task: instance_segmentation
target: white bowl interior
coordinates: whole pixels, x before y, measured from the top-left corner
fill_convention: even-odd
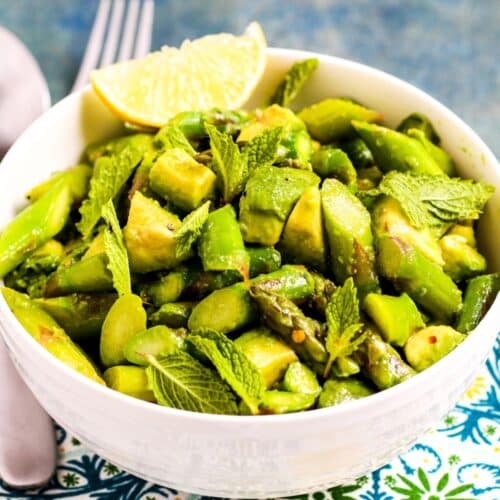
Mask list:
[[[10,312],[4,300],[0,297],[0,326],[12,356],[28,384],[52,416],[97,452],[132,472],[157,482],[193,492],[223,496],[260,497],[289,495],[348,480],[383,464],[427,429],[448,410],[467,386],[497,336],[495,320],[500,314],[499,299],[475,332],[449,356],[410,381],[366,399],[337,407],[294,415],[262,417],[223,417],[182,412],[137,401],[92,383],[53,358],[23,331]],[[300,107],[325,97],[348,96],[383,112],[389,125],[395,125],[410,112],[419,111],[430,117],[442,139],[443,146],[456,160],[460,174],[495,185],[497,189],[481,221],[480,244],[489,261],[491,270],[500,270],[499,233],[500,209],[500,170],[493,155],[472,130],[451,112],[424,93],[385,73],[351,62],[326,56],[317,56],[320,60],[319,68],[295,104]],[[88,143],[115,135],[122,130],[121,123],[111,115],[90,89],[64,99],[32,125],[11,149],[0,167],[0,186],[7,186],[0,199],[0,227],[4,226],[24,203],[23,195],[31,186],[48,177],[51,172],[66,168],[78,162],[82,151]],[[266,74],[249,103],[248,108],[262,105],[291,63],[316,54],[282,49],[270,49]]]

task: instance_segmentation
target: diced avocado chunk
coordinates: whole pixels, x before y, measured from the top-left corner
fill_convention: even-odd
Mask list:
[[[378,287],[378,283],[374,270],[374,253],[370,214],[361,202],[346,186],[336,179],[326,179],[323,184],[321,191],[322,205],[326,231],[331,253],[332,271],[337,282],[342,283],[350,276],[354,277],[356,285],[360,285],[360,277],[369,277],[363,285],[368,291],[372,291]]]
[[[486,260],[476,249],[469,245],[466,238],[457,234],[448,234],[439,239],[439,245],[442,251],[442,255],[445,263],[443,269],[454,281],[461,281],[473,277],[486,271]]]
[[[132,271],[140,273],[144,273],[162,269],[168,269],[174,267],[178,262],[175,249],[176,243],[173,232],[180,227],[181,221],[177,216],[165,210],[155,201],[146,197],[137,191],[132,199],[127,223],[123,231],[124,238]]]
[[[105,253],[104,236],[104,232],[100,231],[93,239],[90,244],[82,258],[92,257],[92,256],[101,254]]]
[[[321,203],[321,197],[319,189],[314,186],[305,189],[290,215],[284,229],[280,244],[280,248],[282,252],[291,262],[308,265],[321,270],[325,269],[326,256]]]
[[[290,348],[287,344],[265,327],[249,330],[237,338],[234,343],[257,368],[261,375],[266,388],[270,388],[281,379],[290,363],[295,362],[297,358],[294,350]]]
[[[358,374],[361,370],[359,363],[350,356],[339,356],[335,361],[332,367],[332,373],[335,377],[342,378],[346,378]]]
[[[398,297],[374,293],[370,293],[365,297],[363,305],[364,309],[374,322],[379,329],[385,341],[401,347],[405,344],[409,336],[417,330],[426,326],[421,315],[412,299],[405,293]]]
[[[330,379],[326,381],[319,396],[318,404],[318,408],[323,408],[340,404],[345,402],[363,398],[371,395],[374,391],[362,381],[352,378],[346,379]]]
[[[303,109],[298,116],[304,121],[309,132],[313,138],[318,140],[323,143],[327,143],[344,138],[353,132],[351,124],[351,120],[359,120],[369,122],[374,122],[381,121],[382,115],[378,112],[366,108],[347,99],[335,98],[328,98]]]
[[[145,368],[134,366],[121,365],[109,368],[104,372],[103,377],[107,385],[112,389],[132,397],[152,402],[156,401],[152,391],[149,387]]]
[[[420,229],[414,228],[402,210],[398,201],[390,197],[383,197],[376,205],[372,213],[373,229],[376,237],[385,234],[399,239],[418,249],[428,259],[442,267],[444,263],[440,246],[437,240],[428,227],[424,227]]]
[[[247,183],[245,195],[252,209],[274,214],[280,219],[284,221],[288,216],[293,206],[307,187],[312,186],[318,186],[320,180],[318,176],[312,172],[286,167],[265,166],[256,170]]]
[[[212,170],[193,159],[188,153],[179,148],[173,148],[168,150],[159,157],[151,169],[149,176],[151,189],[185,211],[192,211],[214,195],[216,183],[216,175]]]
[[[455,235],[463,237],[468,245],[474,248],[477,246],[475,237],[474,228],[472,224],[468,225],[469,224],[456,224],[450,228],[446,234],[449,235]]]
[[[404,347],[405,356],[409,364],[417,371],[422,371],[438,361],[450,352],[465,339],[466,336],[458,332],[449,326],[443,325],[431,326],[420,330],[411,335]]]
[[[277,243],[286,220],[296,202],[307,187],[319,185],[320,178],[312,172],[288,167],[278,167],[268,166],[258,168],[247,182],[245,193],[240,200],[240,224],[244,240],[248,242],[271,246]]]
[[[240,215],[239,219],[242,234],[246,242],[257,242],[263,245],[272,246],[278,242],[285,223],[274,215],[270,213],[257,211],[250,208],[246,197],[242,196],[240,200]]]
[[[305,130],[305,126],[302,120],[289,109],[274,104],[262,110],[257,110],[255,117],[243,127],[238,137],[238,142],[247,142],[259,135],[265,130],[270,128],[283,127],[283,136],[286,136],[295,131]]]
[[[311,394],[316,396],[322,391],[314,372],[304,364],[299,361],[294,361],[287,368],[283,381],[283,388],[287,391],[296,393]]]
[[[287,392],[285,391],[272,390],[264,392],[260,404],[261,413],[281,414],[302,411],[309,409],[314,405],[316,399],[316,395],[312,394]]]

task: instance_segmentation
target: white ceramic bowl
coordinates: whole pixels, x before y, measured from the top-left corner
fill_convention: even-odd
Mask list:
[[[496,302],[476,330],[451,354],[424,372],[398,386],[361,400],[326,409],[280,416],[244,417],[206,415],[170,409],[133,399],[93,383],[52,357],[25,332],[9,310],[4,300],[0,298],[0,327],[11,354],[23,377],[50,415],[91,449],[126,470],[155,482],[182,490],[214,496],[247,497],[277,497],[317,489],[351,480],[388,462],[441,418],[464,391],[490,350],[499,329],[500,299]],[[319,68],[303,92],[298,106],[332,96],[349,96],[384,113],[387,123],[394,126],[410,112],[419,111],[430,117],[443,141],[443,145],[456,160],[460,174],[492,183],[497,189],[481,222],[481,249],[489,259],[491,270],[500,270],[500,169],[493,155],[472,130],[450,111],[430,97],[407,83],[372,68],[341,59],[292,50],[270,49],[267,70],[249,106],[262,104],[292,62],[314,55],[320,59]],[[11,149],[0,167],[0,228],[5,225],[23,203],[23,195],[29,187],[47,177],[52,171],[65,168],[77,162],[85,144],[111,136],[120,130],[120,124],[100,103],[89,88],[63,100],[32,125]]]

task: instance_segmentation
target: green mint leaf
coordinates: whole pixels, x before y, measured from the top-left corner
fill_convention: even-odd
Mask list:
[[[210,139],[210,146],[213,158],[211,165],[217,176],[217,180],[222,193],[223,200],[227,203],[230,202],[243,191],[248,175],[248,170],[246,162],[237,145],[229,134],[219,132],[215,126],[207,123],[205,127]]]
[[[159,130],[153,139],[153,144],[156,149],[162,152],[168,149],[175,148],[179,148],[193,156],[196,152],[182,131],[177,125],[167,124]]]
[[[298,94],[304,85],[318,66],[318,59],[314,58],[310,58],[294,63],[277,89],[271,100],[271,104],[278,104],[282,106],[287,106]]]
[[[90,182],[90,186],[88,198],[83,202],[80,208],[81,219],[77,224],[77,228],[84,237],[88,237],[92,230],[100,219],[103,205],[116,196],[127,181],[135,168],[140,162],[144,153],[144,147],[138,147],[126,146],[119,154],[108,156],[103,156],[97,159],[94,168],[93,175]]]
[[[326,341],[326,347],[329,354],[329,358],[324,373],[324,377],[328,376],[333,362],[340,356],[347,356],[353,353],[359,346],[367,334],[356,335],[363,325],[360,321],[359,304],[356,288],[352,277],[347,279],[342,287],[337,287],[333,293],[329,301],[325,311],[328,330]]]
[[[278,153],[278,149],[282,134],[282,127],[277,127],[268,129],[256,136],[247,143],[243,149],[242,154],[244,155],[247,165],[248,173],[251,174],[255,169],[259,167],[273,164],[277,157]]]
[[[396,199],[399,203],[412,225],[418,228],[426,226],[430,226],[441,225],[441,222],[437,221],[428,211],[424,203],[421,201],[418,193],[421,182],[417,176],[402,174],[396,172],[392,172],[384,176],[378,187],[380,192]]]
[[[426,226],[441,226],[445,223],[450,223],[466,219],[478,219],[486,203],[494,191],[493,187],[480,182],[457,178],[448,178],[423,175],[415,175],[397,172],[391,172],[385,175],[379,186],[381,192],[394,198],[398,201],[411,223],[418,228]]]
[[[127,251],[123,239],[122,233],[115,210],[112,200],[110,200],[102,207],[102,215],[108,227],[104,228],[104,244],[106,255],[108,259],[108,268],[112,274],[114,286],[119,295],[131,293],[131,282],[128,257]]]
[[[148,356],[149,365],[146,369],[147,378],[154,395],[159,404],[170,407],[195,412],[238,415],[238,409],[235,397],[226,383],[220,378],[216,372],[206,367],[188,354],[181,351],[163,358],[156,358],[152,356]]]
[[[359,310],[359,302],[357,296],[357,292],[352,277],[347,279],[342,287],[337,287],[331,297],[326,309],[328,328],[340,332],[345,330],[349,326],[355,323],[359,322],[360,317]]]
[[[428,210],[436,217],[447,222],[454,222],[465,219],[478,219],[486,203],[492,195],[494,191],[494,187],[483,183],[465,179],[455,178],[446,179],[445,183],[437,181],[437,178],[430,177],[427,182],[422,184],[420,191],[420,196],[423,202],[428,206]]]
[[[176,257],[182,258],[188,255],[192,246],[196,241],[200,235],[203,227],[209,215],[210,201],[208,201],[193,211],[184,218],[180,227],[175,231],[174,236],[176,240]]]
[[[111,156],[120,154],[126,147],[138,148],[143,151],[145,151],[151,148],[152,138],[151,134],[141,133],[123,136],[91,144],[87,147],[84,153],[92,165],[96,162],[99,157],[104,156]]]
[[[264,391],[264,387],[261,376],[257,369],[245,355],[235,346],[233,342],[224,335],[215,331],[207,330],[200,330],[190,334],[187,338],[188,342],[198,351],[209,359],[215,367],[222,378],[230,385],[233,390],[246,404],[250,409],[253,415],[259,413],[259,403]]]

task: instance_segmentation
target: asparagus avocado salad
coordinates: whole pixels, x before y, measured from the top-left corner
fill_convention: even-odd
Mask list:
[[[428,118],[413,112],[393,130],[384,125],[382,114],[346,97],[326,98],[294,113],[289,106],[318,65],[316,58],[294,63],[267,105],[254,111],[217,109],[179,112],[158,130],[124,129],[124,135],[86,147],[81,163],[54,175],[28,192],[29,204],[0,234],[0,278],[4,279],[3,297],[25,330],[57,358],[94,381],[133,397],[182,410],[231,415],[279,414],[327,407],[362,398],[410,379],[448,354],[476,327],[500,289],[500,273],[486,274],[487,263],[476,246],[474,226],[494,188],[457,176],[453,160],[440,145],[440,139]]]

